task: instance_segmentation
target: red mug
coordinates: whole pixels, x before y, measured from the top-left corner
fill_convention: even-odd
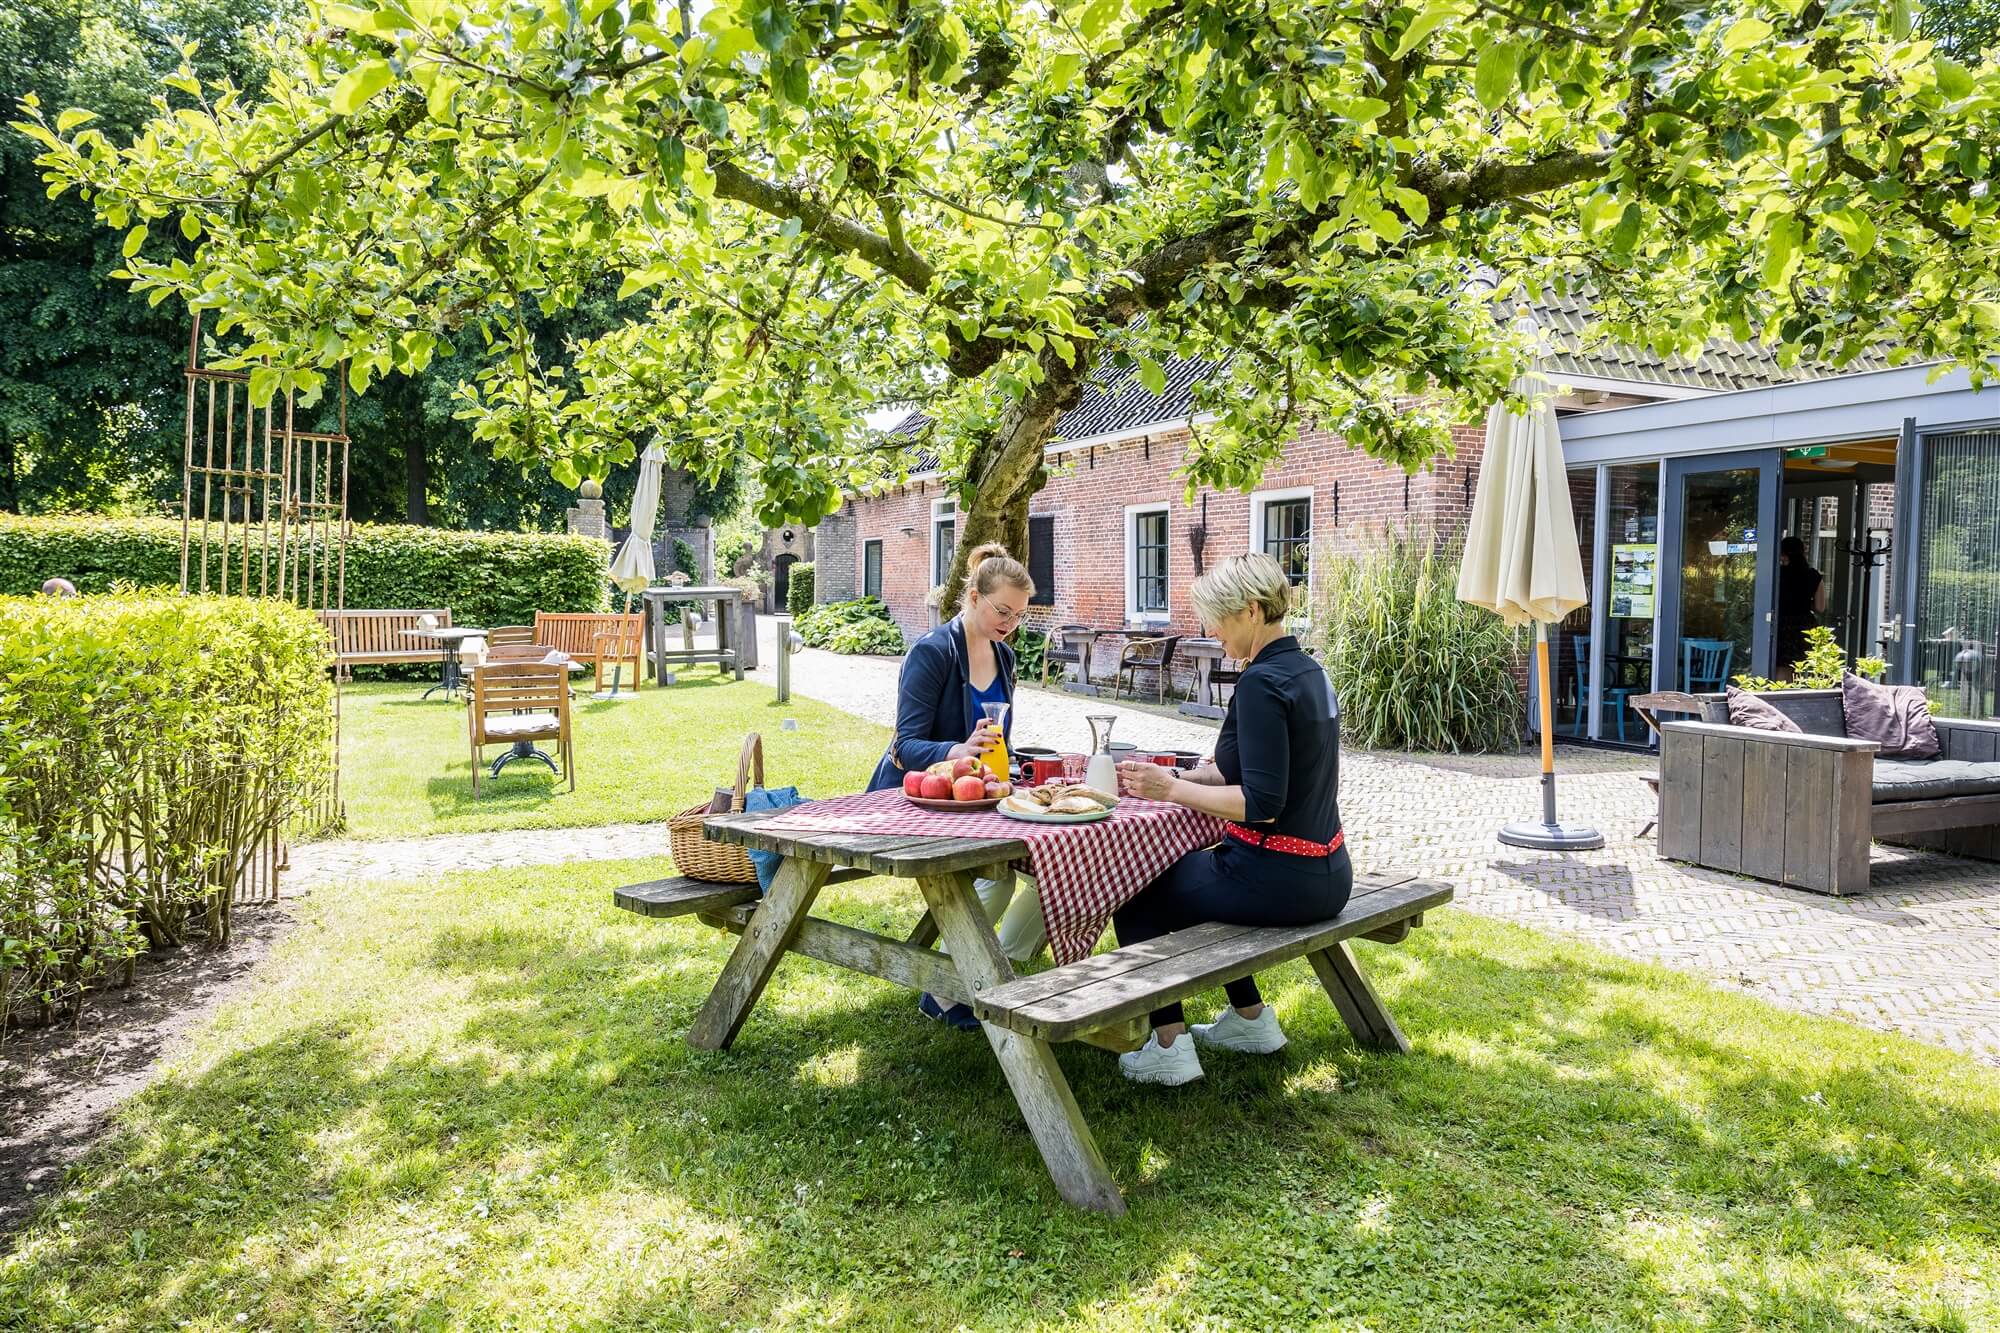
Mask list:
[[[1063,758],[1059,756],[1050,757],[1036,756],[1029,760],[1032,785],[1038,785],[1063,779],[1065,775],[1065,763]]]
[[[1156,765],[1172,769],[1177,767],[1177,758],[1175,754],[1170,753],[1157,753],[1151,756],[1151,761]]]

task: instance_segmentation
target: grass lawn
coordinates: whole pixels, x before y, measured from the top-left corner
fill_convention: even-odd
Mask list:
[[[725,939],[690,922],[643,922],[610,908],[608,887],[662,872],[656,861],[541,868],[315,894],[253,994],[222,1012],[0,1261],[0,1328],[484,1328],[1667,1329],[1984,1329],[2000,1321],[2000,1074],[1948,1053],[1762,1003],[1511,926],[1447,910],[1403,948],[1359,947],[1418,1050],[1408,1058],[1360,1055],[1298,964],[1266,978],[1294,1043],[1277,1058],[1212,1057],[1207,1080],[1177,1091],[1128,1086],[1102,1051],[1066,1046],[1059,1055],[1133,1210],[1117,1223],[1060,1204],[984,1043],[919,1021],[903,991],[797,959],[786,963],[731,1054],[698,1054],[680,1040],[724,956]],[[828,891],[830,915],[879,928],[914,919],[907,891],[877,882]],[[669,696],[728,708],[713,755],[763,706],[747,688]]]
[[[769,780],[775,785],[797,785],[812,798],[862,789],[886,745],[889,732],[799,694],[780,705],[769,687],[750,681],[738,683],[697,668],[667,690],[646,686],[624,702],[592,702],[587,681],[572,705],[578,789],[573,793],[540,763],[514,763],[472,798],[466,707],[438,696],[422,701],[423,681],[352,684],[342,694],[342,792],[349,818],[346,836],[375,839],[522,828],[577,827],[668,818],[732,781],[743,736],[753,730],[763,734]],[[505,748],[492,745],[485,750],[489,765]],[[798,720],[797,732],[780,730],[786,718]]]

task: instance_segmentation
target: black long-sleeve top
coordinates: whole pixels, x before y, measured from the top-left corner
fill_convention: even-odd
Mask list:
[[[1302,651],[1294,636],[1273,640],[1245,667],[1230,700],[1215,750],[1216,766],[1228,784],[1242,787],[1245,801],[1245,823],[1264,830],[1327,843],[1341,826],[1338,808],[1339,714],[1332,686],[1322,666]]]

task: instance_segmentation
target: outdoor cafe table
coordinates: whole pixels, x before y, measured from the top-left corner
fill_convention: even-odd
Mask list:
[[[1111,818],[1077,826],[1013,821],[995,812],[935,813],[912,805],[894,790],[805,804],[785,811],[722,814],[704,821],[709,837],[786,856],[768,894],[760,900],[687,1037],[692,1046],[710,1051],[730,1046],[786,952],[797,952],[932,994],[944,1003],[958,1003],[1015,978],[1015,972],[977,900],[973,880],[1006,876],[1020,863],[1035,873],[1055,959],[1061,965],[1086,958],[1114,911],[1180,856],[1220,838],[1221,822],[1177,805],[1124,798]],[[1060,1193],[1073,1204],[1106,1212],[1123,1212],[1121,1197],[1047,1041],[991,1024],[981,1025]],[[817,893],[839,865],[915,881],[928,910],[914,933],[904,941],[811,917]],[[1117,1049],[1130,1045],[1127,1035],[1091,1033],[1081,1039]],[[941,935],[949,955],[928,947]]]
[[[458,626],[425,629],[421,628],[400,631],[406,637],[426,639],[439,647],[441,654],[441,673],[439,682],[424,691],[421,698],[428,699],[432,693],[442,690],[448,699],[464,687],[459,661],[459,647],[468,638],[484,638],[486,630],[482,628]]]

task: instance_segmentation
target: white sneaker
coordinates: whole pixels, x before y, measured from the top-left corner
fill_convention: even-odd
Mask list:
[[[1252,1054],[1271,1054],[1280,1050],[1288,1043],[1271,1006],[1266,1003],[1255,1020],[1244,1019],[1233,1007],[1226,1007],[1211,1024],[1193,1024],[1188,1031],[1201,1044]]]
[[[1193,1043],[1185,1033],[1169,1047],[1161,1047],[1156,1033],[1150,1033],[1145,1044],[1139,1050],[1119,1054],[1120,1070],[1126,1078],[1136,1082],[1174,1086],[1181,1085],[1203,1077],[1203,1071]]]

